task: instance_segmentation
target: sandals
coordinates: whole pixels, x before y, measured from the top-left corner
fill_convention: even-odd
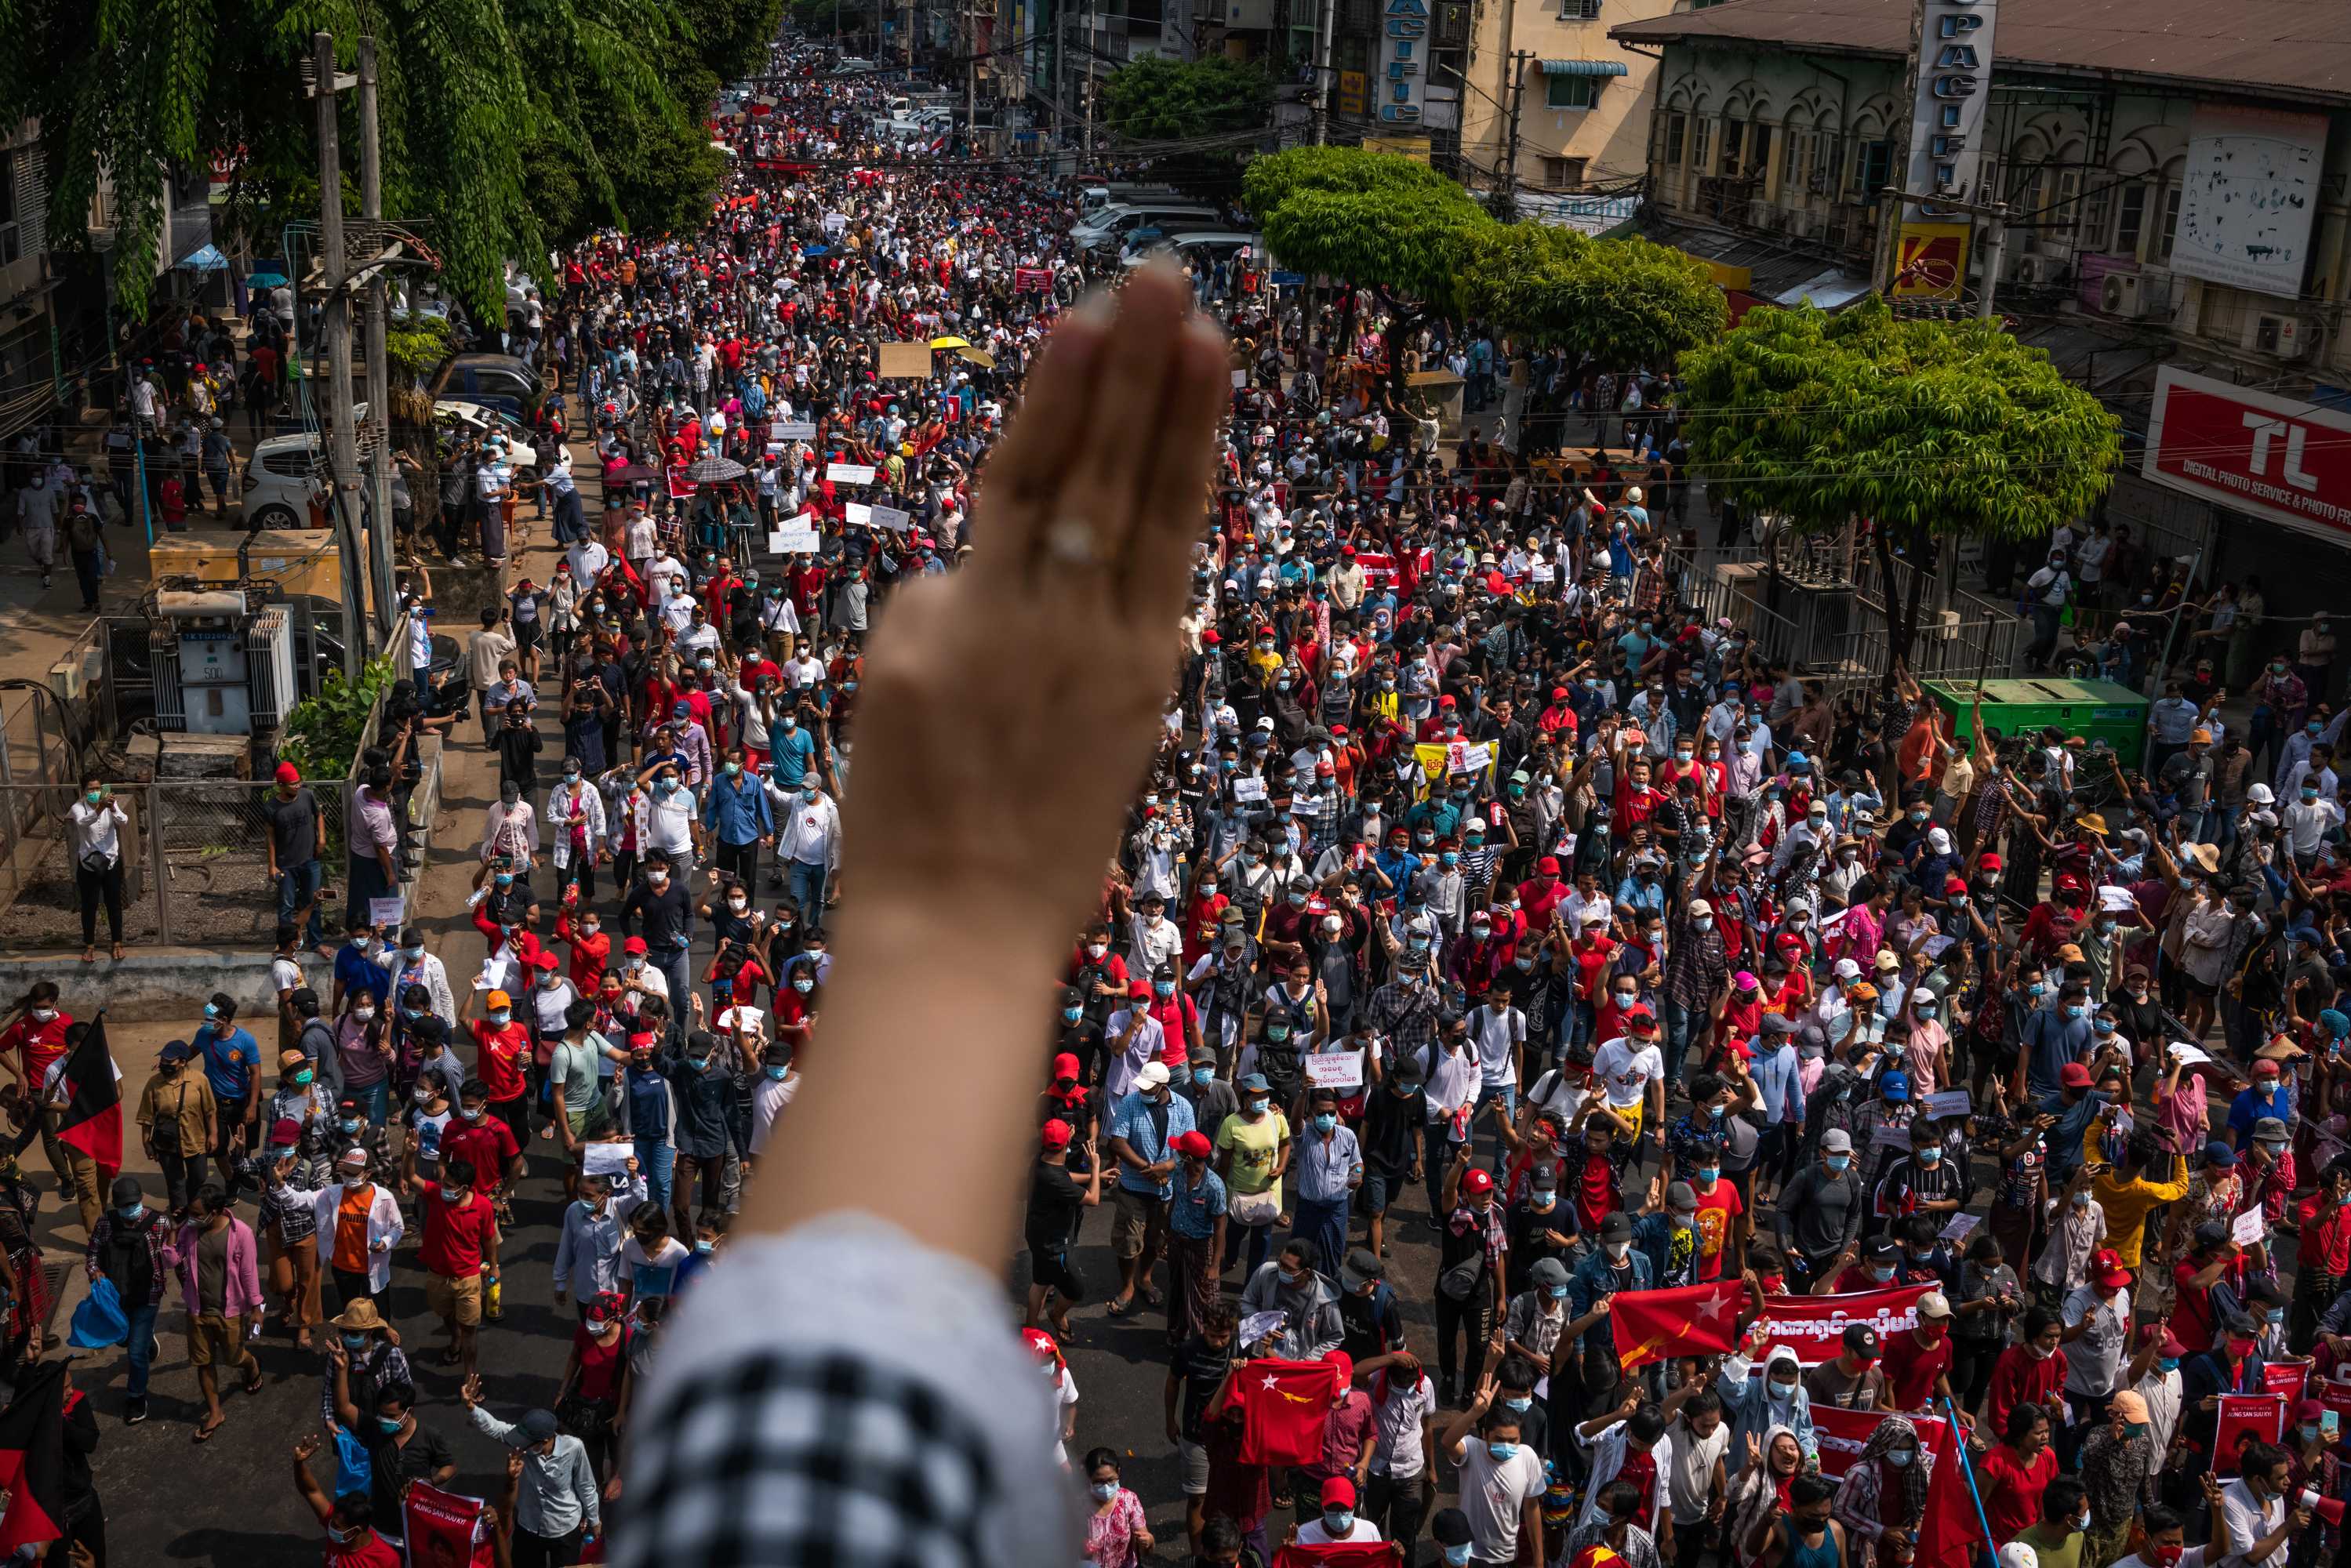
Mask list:
[[[208,1442],[216,1435],[225,1424],[225,1417],[201,1424],[193,1435],[192,1441],[198,1444]]]
[[[1123,1302],[1114,1300],[1108,1304],[1107,1312],[1110,1316],[1116,1319],[1123,1319],[1133,1315],[1138,1310],[1135,1301],[1131,1298]]]
[[[259,1394],[262,1390],[264,1380],[263,1374],[256,1361],[253,1372],[242,1385],[244,1392],[249,1396]]]

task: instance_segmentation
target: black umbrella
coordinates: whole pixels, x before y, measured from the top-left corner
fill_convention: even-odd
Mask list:
[[[661,470],[643,464],[632,464],[609,476],[611,482],[620,483],[649,482],[663,477]]]

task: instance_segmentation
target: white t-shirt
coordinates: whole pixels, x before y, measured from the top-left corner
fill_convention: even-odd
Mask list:
[[[1683,1420],[1669,1427],[1665,1438],[1670,1457],[1664,1467],[1672,1514],[1677,1526],[1695,1526],[1702,1521],[1708,1510],[1714,1467],[1727,1457],[1730,1437],[1730,1422],[1719,1419],[1713,1433],[1703,1438],[1697,1437]]]
[[[1594,1054],[1593,1068],[1612,1108],[1621,1112],[1642,1104],[1648,1083],[1663,1081],[1662,1052],[1654,1045],[1637,1046],[1627,1037],[1619,1037],[1602,1045]]]
[[[1526,1032],[1524,1014],[1513,1007],[1498,1011],[1483,1005],[1473,1012],[1470,1025],[1476,1041],[1483,1088],[1517,1085],[1517,1064],[1510,1047],[1524,1042]]]
[[[306,984],[298,962],[289,957],[279,956],[273,958],[271,965],[271,983],[274,989],[281,992],[299,988]]]
[[[800,1082],[799,1074],[791,1073],[779,1082],[763,1071],[753,1091],[753,1115],[749,1151],[755,1157],[762,1152],[782,1111],[794,1099]]]
[[[1486,1443],[1472,1437],[1463,1441],[1458,1477],[1458,1504],[1466,1515],[1472,1533],[1472,1556],[1481,1561],[1507,1563],[1515,1561],[1525,1501],[1540,1497],[1544,1488],[1543,1465],[1531,1448],[1522,1443],[1508,1460],[1494,1460]]]
[[[1376,1526],[1367,1520],[1360,1517],[1353,1519],[1348,1532],[1341,1536],[1333,1536],[1326,1529],[1322,1516],[1318,1514],[1298,1529],[1298,1543],[1303,1547],[1339,1542],[1380,1542],[1383,1539]]]

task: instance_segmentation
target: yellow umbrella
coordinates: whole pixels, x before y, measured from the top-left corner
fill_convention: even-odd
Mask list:
[[[935,350],[964,349],[969,347],[968,341],[961,337],[946,336],[931,340],[930,347]]]
[[[992,356],[985,350],[967,346],[960,350],[960,357],[968,361],[987,368],[995,368],[995,361]]]

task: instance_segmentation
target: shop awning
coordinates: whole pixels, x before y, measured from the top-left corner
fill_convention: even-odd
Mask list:
[[[1628,74],[1625,64],[1615,60],[1548,59],[1539,61],[1541,72],[1547,76],[1622,77]]]

